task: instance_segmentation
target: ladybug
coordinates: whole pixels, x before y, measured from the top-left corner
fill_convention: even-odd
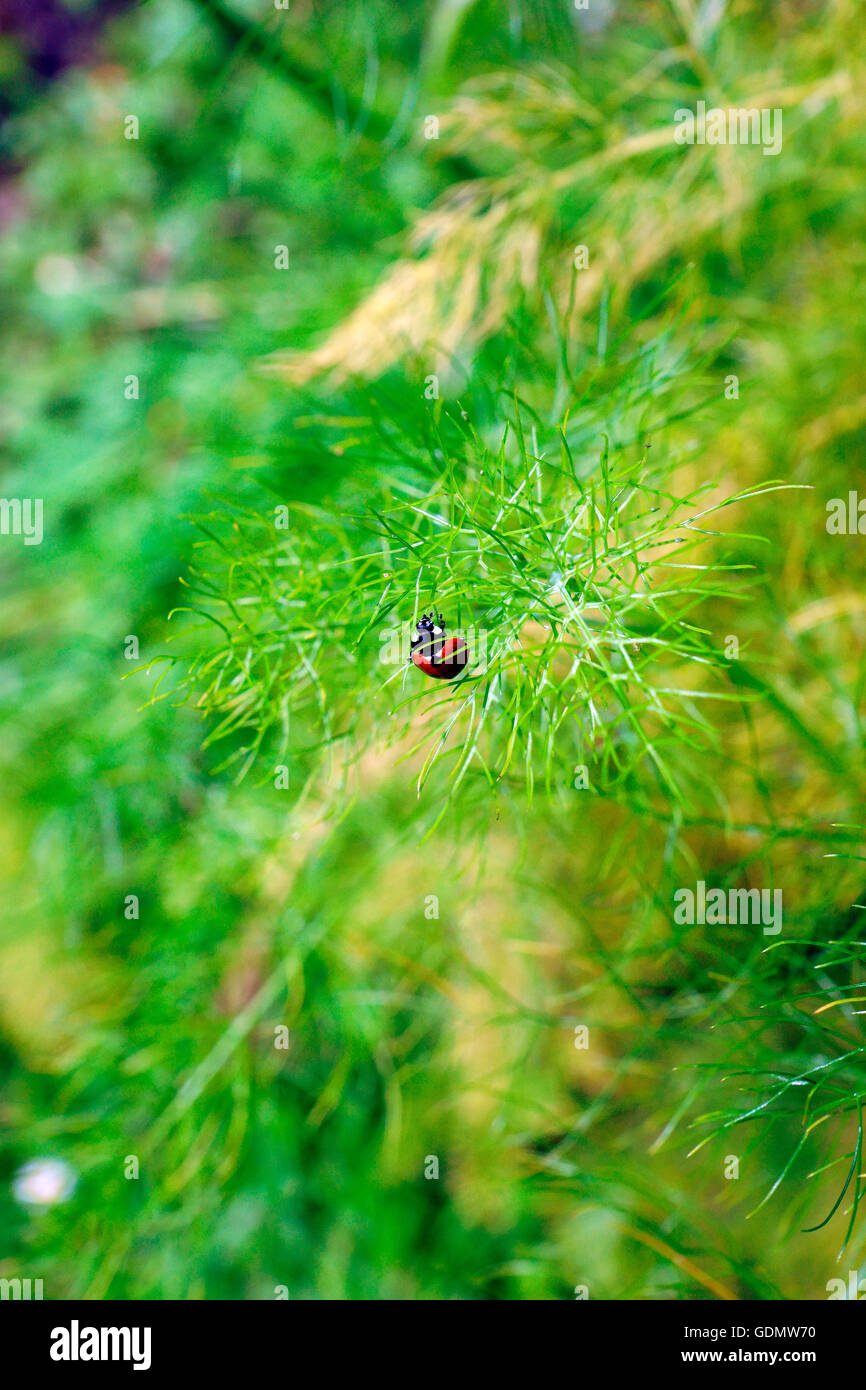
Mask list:
[[[466,642],[461,637],[447,637],[442,615],[425,615],[418,621],[411,639],[411,662],[425,674],[436,679],[452,679],[459,675],[467,665],[469,653]]]

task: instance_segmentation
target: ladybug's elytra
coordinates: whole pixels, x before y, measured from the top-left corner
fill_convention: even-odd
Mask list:
[[[411,639],[411,662],[425,674],[436,679],[453,679],[465,669],[469,654],[466,642],[460,637],[447,637],[444,623],[441,614],[429,616],[425,613],[417,623],[416,630]]]

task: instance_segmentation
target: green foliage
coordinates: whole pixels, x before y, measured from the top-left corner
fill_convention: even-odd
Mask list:
[[[657,786],[667,798],[683,799],[687,763],[713,732],[700,707],[703,700],[741,697],[722,688],[723,652],[699,620],[706,603],[742,594],[741,564],[723,562],[716,544],[718,515],[741,497],[713,498],[709,481],[680,496],[671,492],[675,460],[664,454],[664,424],[680,411],[683,383],[672,369],[655,373],[652,353],[643,350],[636,359],[585,372],[556,427],[515,395],[500,427],[469,399],[387,417],[374,398],[367,416],[333,422],[353,429],[353,445],[376,459],[376,476],[355,474],[320,504],[277,504],[272,514],[241,511],[227,498],[202,522],[189,610],[207,618],[193,629],[191,666],[182,683],[212,723],[208,740],[231,739],[228,761],[244,772],[266,747],[269,764],[309,767],[310,752],[340,744],[354,758],[387,715],[389,740],[405,740],[421,710],[429,713],[413,749],[418,793],[439,765],[451,765],[441,796],[453,797],[472,772],[491,787],[523,779],[530,799],[537,781],[550,793],[571,787],[575,765],[594,765],[595,793]],[[408,634],[423,611],[436,608],[467,635],[471,656],[461,680],[431,693],[407,662]],[[604,439],[597,459],[587,452],[594,437]]]
[[[107,61],[73,68],[4,127],[2,273],[12,292],[2,347],[4,495],[45,497],[44,545],[0,542],[3,916],[0,925],[0,1274],[45,1277],[46,1296],[271,1298],[281,1284],[296,1298],[566,1298],[587,1282],[593,1298],[825,1297],[827,1279],[863,1261],[861,972],[864,577],[862,538],[827,535],[825,503],[857,486],[864,436],[866,118],[862,18],[855,4],[624,5],[598,30],[553,0],[494,3],[322,7],[312,31],[302,12],[243,4],[155,0],[118,18],[99,39]],[[486,664],[445,685],[379,660],[386,631],[402,634],[429,607],[486,634]],[[672,112],[699,100],[784,109],[783,151],[671,145]],[[695,880],[784,891],[784,937],[771,945],[754,925],[684,926],[673,921],[673,891]],[[59,1153],[81,1177],[66,1205],[27,1212],[12,1197],[13,1173],[37,1153]],[[140,140],[122,138],[129,111],[140,115]],[[291,270],[275,270],[274,246],[291,248]],[[426,115],[439,114],[440,139],[422,138]]]
[[[863,1120],[862,1074],[864,1047],[859,1019],[866,1012],[855,1006],[863,1001],[863,942],[856,938],[856,912],[852,912],[850,929],[845,939],[780,941],[766,947],[765,959],[756,965],[749,982],[748,1014],[728,1004],[718,1023],[725,1041],[723,1060],[708,1067],[737,1098],[722,1109],[706,1112],[693,1122],[711,1131],[696,1148],[722,1137],[732,1143],[730,1132],[743,1124],[758,1129],[757,1141],[766,1144],[775,1125],[790,1119],[799,1138],[756,1210],[771,1200],[787,1179],[796,1178],[802,1187],[796,1201],[797,1218],[816,1202],[815,1179],[843,1168],[836,1196],[823,1218],[805,1228],[806,1233],[823,1229],[836,1216],[847,1196],[839,1258],[846,1252],[857,1225],[862,1192]],[[772,1066],[745,1061],[766,1052],[772,1052]],[[844,1148],[853,1131],[854,1150]],[[802,1162],[803,1151],[811,1155],[810,1165]]]

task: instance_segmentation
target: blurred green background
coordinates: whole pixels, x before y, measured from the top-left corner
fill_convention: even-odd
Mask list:
[[[331,4],[152,0],[114,12],[79,1],[10,14],[0,34],[3,496],[44,498],[43,544],[2,536],[0,1050],[0,1277],[42,1277],[47,1298],[355,1298],[593,1298],[820,1298],[866,1256],[859,1204],[863,1028],[859,1021],[861,853],[866,540],[827,533],[826,501],[862,486],[866,420],[866,41],[855,2],[682,0],[574,5],[565,0]],[[690,804],[646,808],[578,793],[455,803],[423,846],[429,811],[388,743],[384,708],[348,785],[322,776],[294,803],[257,778],[235,782],[199,713],[178,698],[148,704],[154,677],[123,654],[133,635],[144,663],[163,653],[198,535],[191,520],[220,498],[263,511],[278,497],[328,505],[353,471],[355,420],[385,393],[392,439],[416,433],[425,346],[452,342],[460,361],[443,395],[492,400],[506,375],[538,404],[555,372],[557,314],[583,362],[608,332],[638,357],[660,342],[705,403],[659,432],[684,488],[709,479],[730,492],[780,478],[813,490],[763,495],[736,514],[757,583],[751,598],[710,615],[719,646],[733,632],[752,663],[719,713]],[[748,931],[674,927],[672,890],[699,880],[784,888],[785,950]],[[783,110],[784,148],[677,148],[657,135],[697,101]],[[15,1199],[15,1173],[43,1155],[63,1159],[78,1177],[69,1199],[39,1207]],[[453,240],[413,246],[406,231],[461,183],[467,190]],[[812,1070],[831,1064],[838,1086],[803,1110]],[[590,273],[577,283],[561,272],[577,243],[590,246]],[[75,22],[49,63],[37,14],[60,36]],[[378,466],[374,427],[357,448],[367,473]],[[261,369],[272,353],[291,354],[282,376]],[[387,291],[400,260],[420,272]],[[471,249],[478,280],[459,278]]]

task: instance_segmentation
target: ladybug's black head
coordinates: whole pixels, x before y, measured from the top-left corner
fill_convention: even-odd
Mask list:
[[[417,631],[422,634],[429,633],[440,635],[444,632],[445,628],[444,621],[441,614],[434,614],[428,615],[424,613],[416,625]]]
[[[416,632],[412,635],[411,644],[413,648],[423,644],[429,644],[432,639],[441,639],[445,631],[444,621],[440,613],[428,615],[424,613],[416,625]]]

